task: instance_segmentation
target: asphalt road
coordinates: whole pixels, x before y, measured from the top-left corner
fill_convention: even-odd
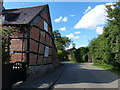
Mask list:
[[[54,89],[61,88],[118,88],[118,75],[114,74],[110,72],[94,66],[90,65],[92,64],[87,64],[71,63],[64,63],[65,67],[66,65],[66,69],[65,71],[62,75],[56,82],[54,85]],[[112,90],[114,89],[109,89]]]

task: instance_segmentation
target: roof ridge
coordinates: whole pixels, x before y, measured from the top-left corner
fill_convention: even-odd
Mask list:
[[[10,11],[14,10],[25,9],[35,8],[40,7],[44,7],[49,5],[47,4],[43,5],[42,5],[30,7],[19,8],[9,9],[5,9],[5,11],[9,11],[10,9]]]

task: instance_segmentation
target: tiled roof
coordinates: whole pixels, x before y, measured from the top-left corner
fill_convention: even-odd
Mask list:
[[[48,5],[43,5],[41,6],[31,7],[25,8],[11,9],[7,9],[3,11],[4,15],[5,15],[6,19],[9,19],[4,23],[7,24],[27,24],[40,12],[43,8],[47,6]]]

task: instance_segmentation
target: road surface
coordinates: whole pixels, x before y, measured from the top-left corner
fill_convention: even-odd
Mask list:
[[[92,64],[87,64],[71,63],[64,63],[64,64],[66,67],[66,69],[62,75],[56,82],[54,85],[54,89],[57,88],[118,88],[118,75],[114,74],[110,72],[94,66],[90,65]]]

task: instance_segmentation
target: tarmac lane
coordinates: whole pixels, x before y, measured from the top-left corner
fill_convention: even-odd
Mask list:
[[[66,70],[64,72],[54,84],[54,89],[52,90],[61,89],[70,89],[72,90],[74,88],[81,90],[100,90],[98,89],[105,90],[118,90],[118,82],[119,76],[109,71],[96,67],[91,65],[91,63],[82,64],[76,63],[69,63],[65,62],[67,63],[63,63],[66,68]]]
[[[78,63],[62,62],[62,65],[53,72],[42,77],[31,81],[27,81],[14,87],[14,89],[19,89],[19,90],[23,89],[27,90],[25,89],[42,90],[40,89],[45,90],[75,90],[73,89],[78,90],[118,90],[118,87],[120,84],[119,76],[109,71],[96,67],[91,65],[91,63],[81,64]]]

